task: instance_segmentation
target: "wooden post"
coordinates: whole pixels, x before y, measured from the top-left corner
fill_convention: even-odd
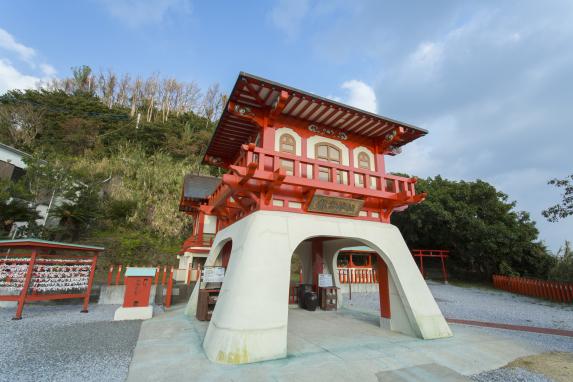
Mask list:
[[[115,280],[115,285],[118,285],[119,283],[122,269],[122,265],[121,264],[119,265],[118,266],[117,274]]]
[[[83,307],[82,308],[81,313],[88,313],[88,309],[90,296],[93,283],[93,278],[94,278],[97,261],[97,255],[93,255],[92,262],[91,266],[89,279],[86,292],[83,303]]]
[[[352,298],[352,276],[350,270],[352,269],[348,268],[347,269],[348,275],[349,293],[349,300],[353,299]]]
[[[167,288],[165,302],[165,308],[169,308],[171,305],[173,282],[173,267],[171,267],[170,272],[169,278],[167,282]]]
[[[37,254],[37,249],[34,248],[31,256],[26,274],[26,278],[18,299],[18,304],[16,314],[13,320],[20,320],[22,315],[23,308],[27,295],[28,289],[30,284],[34,266]]]
[[[380,307],[380,313],[381,317],[389,319],[391,318],[390,302],[389,289],[389,276],[387,266],[383,259],[379,258],[377,262],[377,268],[379,289]]]
[[[114,267],[113,263],[110,267],[108,272],[107,285],[110,286],[112,282],[112,276]]]
[[[441,254],[441,258],[442,270],[444,282],[446,285],[448,282],[447,270],[445,266],[445,261],[444,256],[445,255]]]

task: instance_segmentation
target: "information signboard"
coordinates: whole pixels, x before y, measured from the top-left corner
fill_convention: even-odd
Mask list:
[[[223,282],[223,281],[225,274],[225,268],[223,267],[205,267],[203,270],[203,282]]]
[[[331,274],[319,274],[318,282],[318,286],[321,287],[332,287],[333,285],[333,279]]]

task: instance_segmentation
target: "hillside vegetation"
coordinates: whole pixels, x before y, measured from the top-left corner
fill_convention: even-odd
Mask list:
[[[216,118],[225,102],[225,97],[215,84],[203,92],[195,83],[181,83],[173,79],[155,76],[145,79],[132,79],[127,75],[120,77],[111,72],[94,75],[88,67],[73,68],[73,77],[55,81],[40,90],[10,91],[0,97],[0,141],[34,155],[28,162],[28,173],[17,184],[2,182],[0,193],[3,201],[9,196],[46,203],[52,194],[70,201],[50,211],[50,216],[62,218],[59,226],[42,229],[31,224],[28,234],[50,239],[104,244],[107,249],[104,261],[137,264],[173,263],[182,241],[190,231],[192,223],[186,215],[178,211],[183,176],[188,172],[217,175],[217,170],[200,165],[201,154],[205,149],[213,130]],[[22,203],[2,208],[3,234],[7,234],[13,220],[33,220],[37,216]]]

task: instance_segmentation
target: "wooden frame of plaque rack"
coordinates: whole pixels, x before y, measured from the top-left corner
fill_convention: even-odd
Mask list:
[[[218,298],[222,282],[205,282],[204,279],[205,271],[209,268],[222,268],[220,267],[210,267],[206,266],[202,271],[199,281],[199,291],[197,307],[196,314],[196,318],[201,321],[210,321],[216,305]],[[220,284],[217,286],[213,287],[214,284]]]

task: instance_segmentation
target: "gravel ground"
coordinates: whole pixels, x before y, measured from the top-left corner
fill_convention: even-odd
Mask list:
[[[552,382],[552,380],[540,374],[535,373],[523,368],[503,368],[485,372],[471,376],[471,379],[478,382],[506,382],[510,381],[515,382]]]
[[[449,318],[542,327],[569,330],[573,330],[573,306],[559,304],[486,288],[469,288],[443,284],[429,281],[429,287],[444,315]],[[481,327],[474,328],[492,335],[523,340],[532,344],[539,348],[540,352],[560,351],[573,352],[573,339],[569,337]],[[482,373],[472,376],[473,380],[481,382],[491,382],[504,381],[519,382],[524,381],[543,382],[552,380],[544,376],[519,367],[508,367]],[[369,311],[379,311],[379,298],[378,293],[352,293],[352,301],[348,300],[348,294],[343,294],[345,306],[355,309]]]
[[[443,284],[429,281],[428,285],[445,317],[451,318],[490,322],[573,330],[573,305],[564,305],[490,289],[482,288],[469,288]],[[352,301],[348,301],[348,294],[344,295],[345,301],[349,307],[365,310],[379,311],[379,301],[377,293],[352,293]]]
[[[23,320],[11,321],[15,308],[0,308],[0,381],[121,381],[125,380],[139,333],[141,321],[124,321],[112,322],[113,315],[118,306],[110,305],[91,305],[89,314],[80,313],[81,305],[55,305],[31,304],[24,307]]]

